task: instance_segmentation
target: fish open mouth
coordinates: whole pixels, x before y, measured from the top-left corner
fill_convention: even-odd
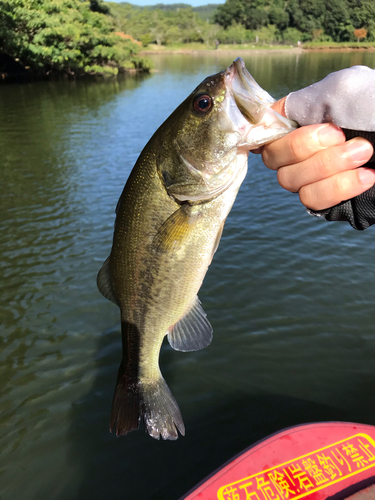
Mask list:
[[[248,71],[242,58],[239,57],[222,73],[222,77],[228,96],[224,105],[226,114],[241,137],[241,142],[237,145],[245,148],[246,150],[253,149],[279,138],[283,136],[297,127],[296,123],[279,114],[270,107],[275,101],[271,95],[263,89],[259,85]]]
[[[238,57],[227,70],[227,74],[231,82],[231,91],[236,104],[243,115],[251,125],[255,125],[261,122],[267,108],[276,101],[263,89],[262,89],[248,71],[242,58]]]

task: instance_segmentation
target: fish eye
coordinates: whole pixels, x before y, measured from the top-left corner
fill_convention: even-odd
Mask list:
[[[199,95],[195,97],[193,104],[194,110],[200,114],[205,113],[212,107],[212,100],[210,96],[206,95]]]

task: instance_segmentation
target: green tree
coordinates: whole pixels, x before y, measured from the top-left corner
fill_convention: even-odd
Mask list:
[[[325,14],[322,26],[324,33],[330,37],[334,41],[339,42],[350,41],[353,37],[353,29],[350,22],[350,17],[348,7],[346,0],[325,0]]]
[[[201,19],[212,24],[214,21],[214,17],[218,8],[220,4],[209,4],[205,5],[196,7],[193,7],[193,11],[197,13]]]
[[[285,30],[288,27],[289,23],[289,14],[282,8],[276,5],[272,5],[269,11],[268,15],[270,24],[275,25],[276,25],[279,31]]]
[[[287,43],[296,44],[303,39],[303,35],[302,32],[295,28],[287,27],[282,33],[283,40]]]
[[[143,40],[144,35],[150,34],[152,41],[160,45],[170,43],[196,41],[203,41],[207,24],[190,6],[178,4],[171,6],[166,6],[162,5],[149,7],[139,7],[128,4],[116,4],[112,2],[108,4],[113,16],[113,26],[122,26],[122,31],[133,36],[136,40]]]
[[[367,37],[366,37],[368,41],[375,41],[375,4],[374,0],[347,0],[348,2],[351,23],[352,23],[355,29],[365,28],[367,31]]]
[[[214,45],[218,39],[219,42],[220,40],[220,34],[224,31],[222,27],[216,24],[206,23],[203,27],[202,25],[201,35],[203,40],[206,45]]]
[[[254,32],[255,36],[258,37],[258,40],[263,43],[270,44],[276,39],[276,26],[272,25],[267,25],[269,26],[264,26],[260,29]]]
[[[254,39],[254,35],[252,31],[246,29],[243,25],[234,23],[226,29],[221,31],[218,35],[218,40],[222,43],[230,44],[231,43],[236,44],[234,43],[242,44],[246,42],[253,41]]]
[[[221,25],[225,28],[228,28],[232,23],[243,24],[248,29],[257,29],[268,24],[269,20],[267,12],[262,3],[255,0],[227,0],[225,4],[219,6],[215,18],[215,22]]]
[[[61,0],[2,0],[0,11],[0,45],[3,53],[16,59],[25,67],[29,67],[33,73],[41,76],[52,73],[65,73],[76,76],[87,74],[107,73],[116,74],[120,71],[130,68],[147,69],[147,62],[137,57],[139,49],[137,45],[127,40],[123,40],[114,33],[114,28],[109,18],[101,12],[106,9],[99,1]],[[91,4],[96,11],[90,9]]]
[[[90,10],[94,12],[98,12],[104,14],[109,14],[110,9],[109,8],[109,7],[101,2],[101,0],[90,0]]]
[[[324,0],[289,0],[286,9],[290,18],[290,26],[296,28],[302,32],[309,35],[311,37],[313,29],[318,29],[322,28],[326,11]]]
[[[225,3],[219,6],[216,13],[214,17],[215,22],[222,26],[226,29],[233,23],[238,24],[242,24],[245,14],[244,3],[240,0],[227,0]]]
[[[123,32],[127,34],[134,34],[130,32],[131,21],[131,17],[134,11],[134,6],[128,3],[123,3],[107,2],[107,5],[110,10],[111,19],[116,31]]]
[[[150,25],[151,27],[150,32],[152,36],[158,45],[161,45],[165,43],[167,39],[167,32],[170,26],[170,25],[163,16],[159,16],[159,11],[154,11],[153,15],[153,19]]]
[[[152,37],[150,33],[147,33],[141,36],[140,40],[142,43],[143,47],[147,47],[152,41]]]

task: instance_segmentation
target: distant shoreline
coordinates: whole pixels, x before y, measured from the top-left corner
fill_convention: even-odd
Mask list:
[[[148,50],[144,50],[140,51],[139,55],[151,55],[155,54],[159,55],[186,54],[205,54],[203,55],[214,54],[221,55],[240,52],[250,54],[278,53],[284,53],[300,54],[305,51],[301,48],[296,47],[294,48],[272,49],[254,49],[242,48],[214,49],[167,49],[169,48],[158,50],[159,49]]]
[[[236,48],[200,49],[195,49],[191,48],[187,49],[180,48],[172,49],[167,47],[164,49],[146,49],[140,51],[139,55],[168,55],[177,54],[181,55],[185,54],[190,55],[205,54],[203,55],[215,54],[219,55],[230,54],[236,54],[240,53],[249,55],[252,54],[256,55],[265,54],[300,54],[308,52],[367,52],[375,52],[375,47],[360,47],[356,48],[342,47],[323,47],[305,48],[300,47],[280,48],[277,49],[269,48],[260,49],[256,48],[242,48],[240,47]]]
[[[375,47],[360,47],[356,48],[352,47],[315,47],[313,48],[309,48],[303,49],[303,51],[310,52],[367,52],[375,52]]]

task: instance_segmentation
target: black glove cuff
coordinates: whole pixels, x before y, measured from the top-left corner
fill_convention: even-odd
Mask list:
[[[334,207],[318,211],[307,209],[308,213],[315,216],[324,218],[328,221],[348,221],[354,229],[363,230],[367,228],[371,225],[375,224],[375,185],[369,190],[354,198],[342,202]],[[366,132],[343,129],[347,140],[360,136],[367,139],[375,146],[375,132]],[[375,168],[375,153],[367,164],[363,166],[370,168]]]

